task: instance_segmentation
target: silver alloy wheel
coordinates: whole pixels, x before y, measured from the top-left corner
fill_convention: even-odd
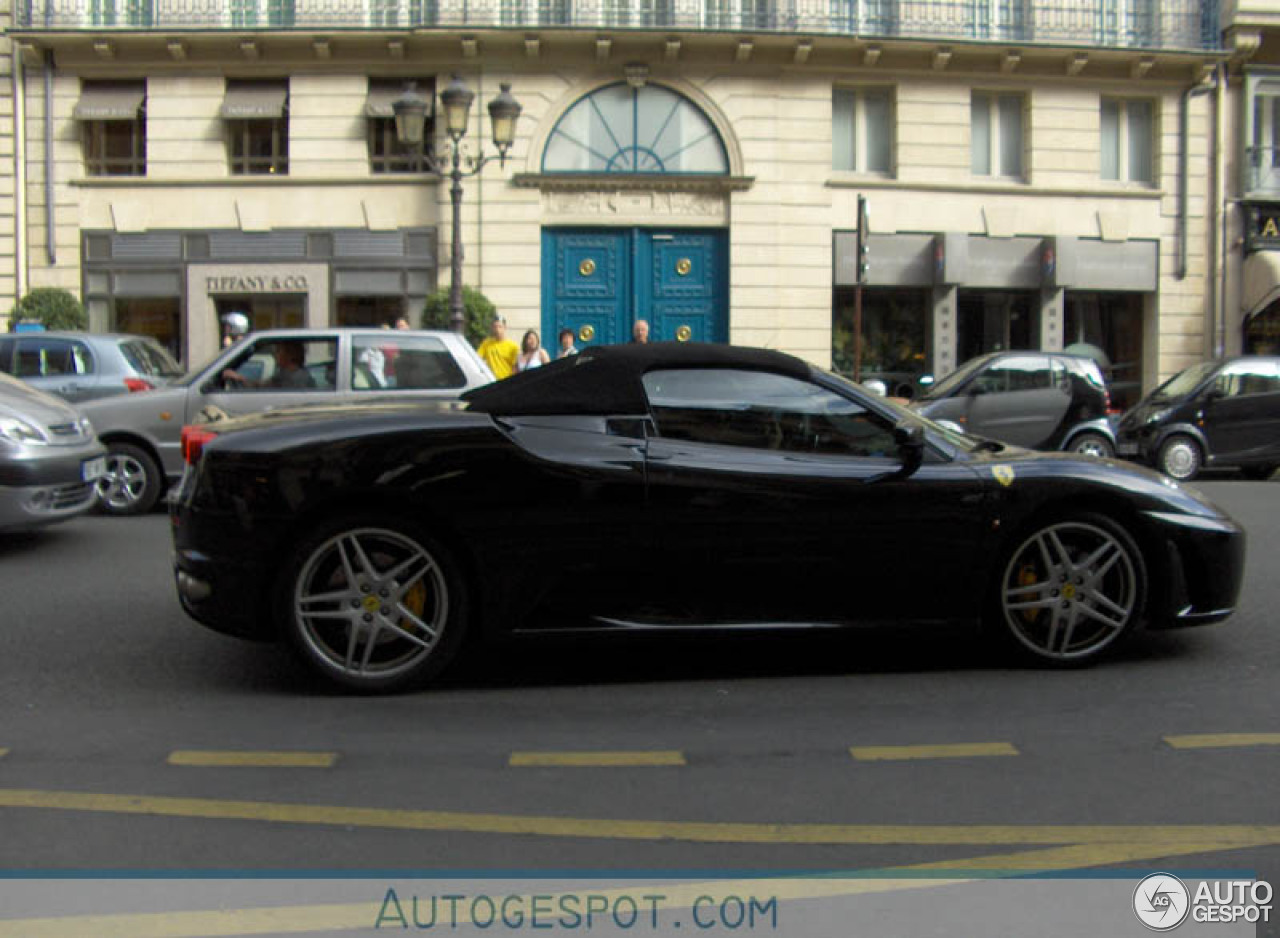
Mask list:
[[[98,481],[97,486],[100,502],[112,511],[125,512],[137,504],[145,497],[148,485],[147,468],[136,458],[127,452],[109,451],[106,457],[106,472]]]
[[[1175,480],[1184,481],[1193,478],[1199,470],[1202,459],[1200,449],[1197,443],[1188,436],[1175,436],[1168,440],[1160,449],[1160,470]]]
[[[321,665],[338,673],[351,685],[384,683],[422,666],[438,647],[449,615],[449,594],[444,574],[432,555],[412,538],[400,532],[382,527],[360,527],[331,536],[312,551],[294,582],[292,611],[304,646]]]
[[[1087,432],[1076,437],[1072,443],[1071,450],[1076,453],[1101,458],[1109,458],[1114,456],[1114,449],[1108,440],[1101,433]]]
[[[1075,520],[1050,524],[1031,535],[1015,550],[1003,575],[1000,594],[1003,619],[1015,639],[1040,658],[1064,662],[1084,660],[1101,652],[1131,626],[1138,615],[1142,589],[1139,572],[1130,543],[1098,525]]]

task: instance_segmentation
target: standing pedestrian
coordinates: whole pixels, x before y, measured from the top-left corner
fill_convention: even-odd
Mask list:
[[[506,322],[502,317],[496,317],[491,324],[489,336],[478,346],[477,353],[487,363],[497,379],[504,379],[514,373],[520,350],[516,343],[506,338]]]

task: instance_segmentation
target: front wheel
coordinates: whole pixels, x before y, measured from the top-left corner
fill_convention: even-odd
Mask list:
[[[1043,522],[1018,542],[1001,569],[994,613],[1016,650],[1040,662],[1060,665],[1081,664],[1097,659],[1138,627],[1146,600],[1147,576],[1142,556],[1132,537],[1120,526],[1100,515],[1083,514],[1073,518]]]
[[[1087,455],[1099,458],[1112,458],[1115,454],[1114,447],[1109,439],[1102,434],[1094,432],[1086,432],[1078,435],[1071,440],[1070,451],[1078,454]]]
[[[278,585],[277,601],[290,641],[307,666],[327,680],[353,691],[385,694],[419,685],[440,673],[458,651],[466,624],[466,590],[447,550],[428,535],[399,520],[377,515],[353,515],[336,520],[312,533],[295,547]]]
[[[109,444],[106,459],[106,472],[98,481],[99,507],[105,514],[120,515],[138,515],[150,511],[159,497],[163,487],[163,481],[158,463],[146,450],[128,443],[114,442]]]
[[[1200,446],[1192,437],[1182,434],[1169,437],[1160,447],[1157,458],[1157,467],[1166,475],[1178,481],[1189,481],[1197,475],[1203,463],[1203,454]]]

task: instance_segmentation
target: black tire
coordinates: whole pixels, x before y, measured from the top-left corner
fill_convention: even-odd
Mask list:
[[[306,666],[326,681],[344,689],[362,693],[392,693],[422,686],[446,668],[461,647],[467,626],[469,605],[465,581],[447,548],[414,524],[384,513],[350,513],[315,528],[293,547],[278,579],[274,601],[278,623]]]
[[[1013,537],[997,568],[988,611],[988,625],[1023,659],[1050,666],[1077,666],[1090,664],[1114,650],[1140,629],[1147,599],[1148,573],[1140,548],[1127,530],[1107,517],[1091,512],[1044,518]]]
[[[99,496],[98,509],[105,514],[124,516],[145,514],[154,507],[164,488],[164,480],[158,463],[145,449],[129,443],[113,442],[108,444],[106,457],[107,473],[97,483]]]
[[[1070,445],[1070,451],[1078,454],[1089,455],[1099,458],[1112,458],[1115,454],[1114,446],[1106,436],[1100,433],[1090,431],[1081,433],[1072,438]]]
[[[1157,468],[1166,475],[1178,481],[1190,481],[1196,477],[1203,465],[1204,454],[1199,443],[1187,434],[1175,434],[1166,439],[1160,446],[1156,462]]]

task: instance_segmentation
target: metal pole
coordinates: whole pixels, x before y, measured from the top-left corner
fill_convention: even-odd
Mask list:
[[[461,233],[462,219],[461,210],[463,193],[462,180],[460,140],[453,143],[451,179],[452,222],[451,279],[449,303],[450,311],[450,325],[453,331],[463,335],[466,331],[465,312],[462,294],[463,262],[462,231]]]
[[[855,287],[854,320],[854,346],[853,350],[854,362],[854,382],[861,382],[862,350],[862,296],[863,288],[862,283],[858,282]]]

